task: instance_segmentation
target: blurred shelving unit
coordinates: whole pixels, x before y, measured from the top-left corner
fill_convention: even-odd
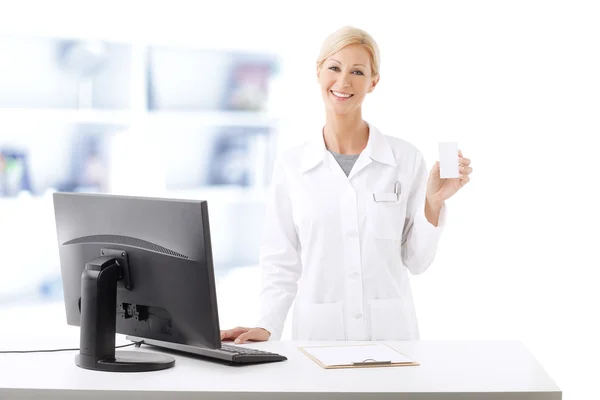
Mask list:
[[[49,266],[40,257],[27,274],[58,272],[50,195],[54,191],[93,192],[201,199],[209,200],[215,263],[222,266],[251,265],[256,264],[266,190],[271,173],[280,120],[268,105],[274,103],[271,86],[276,81],[282,65],[277,55],[264,50],[153,40],[77,37],[0,35],[0,225],[12,227],[3,233],[4,239],[16,241],[28,235],[27,230],[14,231],[20,220],[33,212],[46,216],[36,238],[42,255],[47,250]]]
[[[120,175],[107,172],[124,164],[112,165],[111,148],[114,137],[120,134],[132,136],[130,152],[137,152],[136,141],[155,142],[140,146],[143,150],[160,149],[153,158],[170,159],[169,151],[175,151],[177,159],[205,157],[205,166],[218,164],[219,153],[228,165],[222,167],[230,176],[199,170],[193,180],[169,182],[169,166],[177,163],[161,163],[165,169],[155,179],[164,179],[165,190],[191,190],[214,185],[238,185],[263,190],[270,175],[279,119],[269,109],[270,84],[277,76],[281,67],[278,56],[264,51],[229,48],[189,43],[180,44],[157,40],[153,42],[104,40],[95,38],[39,37],[0,35],[0,50],[3,60],[0,70],[0,157],[9,158],[19,153],[26,160],[30,184],[25,187],[12,187],[12,195],[23,190],[39,195],[47,190],[65,190],[67,185],[59,183],[61,174],[64,181],[83,167],[81,162],[68,163],[64,161],[75,150],[93,152],[105,173],[103,185],[88,185],[71,181],[72,190],[93,190],[110,192],[112,187],[124,187],[105,182]],[[41,152],[52,153],[61,161],[53,165],[55,172],[52,177],[42,177],[41,160],[50,167],[48,155],[41,157]],[[241,167],[249,170],[262,162],[260,178],[249,179]],[[193,139],[190,146],[172,148],[172,141]],[[9,195],[8,183],[0,181],[0,197]],[[57,141],[41,140],[42,136],[54,136]],[[36,143],[44,143],[43,149],[36,149]]]

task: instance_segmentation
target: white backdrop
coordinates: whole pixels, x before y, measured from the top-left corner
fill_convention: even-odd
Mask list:
[[[435,159],[438,140],[455,140],[473,164],[472,182],[449,201],[450,219],[435,262],[428,272],[413,279],[422,339],[522,339],[563,390],[565,400],[598,398],[597,380],[599,351],[600,265],[596,249],[600,243],[597,178],[600,113],[600,8],[595,1],[420,1],[396,3],[376,1],[330,1],[319,4],[263,1],[240,2],[126,1],[87,1],[1,2],[0,32],[99,36],[107,38],[158,38],[175,42],[267,49],[281,53],[286,67],[279,86],[284,100],[274,106],[286,117],[280,149],[296,143],[322,122],[323,113],[314,73],[314,62],[323,37],[344,24],[352,24],[369,31],[380,44],[382,55],[381,83],[364,105],[364,117],[386,133],[403,137],[419,147],[431,165]]]

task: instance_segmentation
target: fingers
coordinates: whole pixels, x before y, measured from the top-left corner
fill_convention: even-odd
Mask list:
[[[439,161],[435,161],[437,162],[435,163],[430,171],[430,176],[434,176],[439,175],[440,167]]]
[[[262,340],[258,331],[257,328],[253,328],[244,333],[240,334],[235,340],[236,345],[237,344],[241,344],[251,340]]]
[[[220,331],[221,341],[233,340],[237,344],[245,343],[247,341],[265,341],[269,339],[271,333],[263,328],[255,328],[238,327],[232,329]]]
[[[459,164],[462,166],[468,166],[470,163],[471,162],[470,159],[466,158],[465,159],[462,152],[459,148],[458,152],[459,160]]]
[[[460,184],[461,188],[463,186],[470,181],[470,179],[469,175],[472,171],[473,169],[470,167],[461,167],[459,168],[460,174]]]
[[[467,158],[464,158],[462,153],[459,149],[459,165],[460,181],[461,187],[463,186],[470,181],[470,179],[469,175],[472,173],[473,169],[470,165],[471,164],[471,160]]]
[[[241,327],[237,327],[232,329],[226,330],[224,330],[220,332],[221,340],[234,340],[240,336],[242,334],[248,331],[250,329],[245,327]]]
[[[248,341],[264,341],[268,340],[270,336],[270,332],[262,328],[253,328],[239,335],[235,340],[235,344],[240,344],[244,343]]]
[[[236,338],[234,342],[237,344],[241,344],[246,342],[246,341],[250,340],[252,335],[251,332],[247,332],[240,335]]]
[[[236,334],[234,337],[233,329],[229,330],[222,331],[220,332],[220,336],[222,341],[225,340],[231,340],[238,336]]]
[[[473,170],[473,168],[471,167],[462,167],[462,165],[459,169],[460,174],[465,175],[469,175]]]

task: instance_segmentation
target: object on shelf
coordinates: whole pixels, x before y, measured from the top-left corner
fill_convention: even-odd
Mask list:
[[[58,190],[68,192],[106,192],[108,188],[108,179],[109,175],[108,170],[109,161],[107,152],[107,148],[110,135],[105,132],[86,132],[84,131],[75,133],[71,144],[70,165],[68,169],[67,178],[63,182],[58,185]]]
[[[186,48],[163,46],[150,46],[148,50],[147,67],[147,110],[160,111],[193,112],[213,110],[219,110],[227,70],[229,63],[227,54],[219,51],[204,51]]]
[[[40,196],[49,191],[82,192],[106,192],[109,185],[109,170],[111,159],[109,144],[115,134],[100,127],[77,126],[73,132],[56,132],[56,140],[36,140],[36,136],[32,136],[30,142],[25,145],[26,150],[15,150],[11,147],[16,145],[10,141],[3,148],[0,144],[0,197],[13,197],[25,192],[35,196]]]
[[[75,76],[77,80],[78,90],[78,95],[77,104],[79,108],[92,108],[93,104],[93,91],[94,77],[106,66],[108,59],[108,48],[107,44],[101,41],[87,41],[80,40],[76,41],[66,41],[58,46],[58,58],[59,64],[65,70]]]
[[[31,191],[31,184],[26,152],[25,151],[6,149],[0,149],[0,197],[13,197],[24,191]]]
[[[208,180],[208,185],[235,185],[247,187],[252,186],[264,186],[269,165],[268,149],[269,137],[269,130],[265,128],[238,128],[228,127],[217,131],[212,148]]]
[[[269,93],[269,83],[273,75],[277,72],[278,62],[274,55],[225,51],[206,51],[173,47],[151,46],[148,52],[147,84],[148,88],[147,106],[149,110],[198,112],[219,110],[252,111],[265,111]]]
[[[109,42],[76,38],[62,38],[20,35],[4,35],[0,33],[0,53],[2,58],[0,80],[0,109],[45,110],[127,110],[131,108],[132,97],[144,98],[146,93],[133,93],[131,83],[134,78],[132,66],[134,61],[132,44]]]
[[[226,94],[224,108],[230,110],[238,110],[261,111],[265,110],[269,96],[269,82],[275,70],[274,61],[268,58],[264,58],[257,56],[252,59],[245,59],[235,60],[233,63],[226,88]]]

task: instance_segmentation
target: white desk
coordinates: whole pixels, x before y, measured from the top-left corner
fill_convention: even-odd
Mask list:
[[[562,399],[562,392],[523,345],[516,341],[446,341],[390,342],[390,345],[420,363],[419,367],[395,367],[325,370],[297,349],[298,345],[314,345],[323,343],[284,342],[253,343],[247,346],[278,352],[288,357],[288,361],[278,363],[233,367],[196,357],[170,353],[176,358],[175,367],[167,370],[142,373],[115,373],[91,371],[79,368],[74,363],[75,352],[22,354],[0,354],[0,399],[104,399],[118,400],[193,399],[340,399],[493,400],[516,399],[539,400]],[[18,339],[1,337],[0,350],[19,349],[75,347],[72,339]],[[136,350],[132,347],[125,350],[154,351],[146,347]]]

